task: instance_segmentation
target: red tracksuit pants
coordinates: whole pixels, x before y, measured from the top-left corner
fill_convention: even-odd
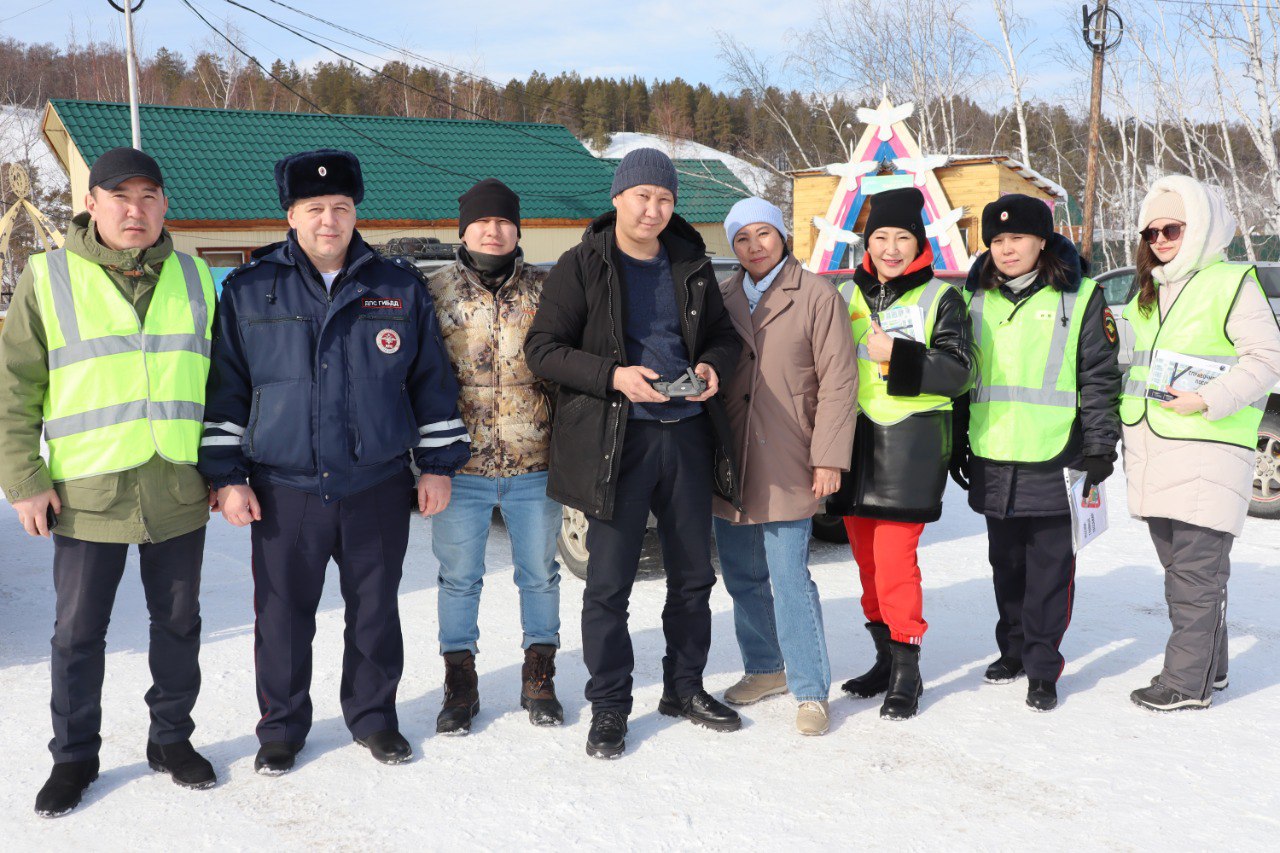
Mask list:
[[[892,640],[905,643],[920,644],[928,626],[923,617],[921,574],[917,559],[918,542],[924,528],[924,523],[910,523],[845,516],[844,520],[854,559],[858,565],[863,592],[861,602],[867,621],[888,624]]]

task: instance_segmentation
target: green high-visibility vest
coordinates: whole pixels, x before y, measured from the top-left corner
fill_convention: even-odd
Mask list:
[[[858,405],[860,410],[875,423],[888,426],[902,421],[914,414],[931,411],[951,411],[952,399],[943,396],[928,394],[913,396],[891,396],[887,390],[887,381],[881,376],[879,363],[870,359],[866,339],[871,330],[871,311],[860,289],[853,280],[848,280],[838,288],[848,304],[853,336],[855,340],[858,370]],[[919,305],[924,318],[924,336],[926,345],[931,341],[941,295],[954,286],[935,278],[903,294],[891,307]]]
[[[1148,315],[1139,310],[1137,296],[1125,308],[1121,316],[1133,327],[1135,340],[1133,359],[1125,378],[1120,408],[1122,423],[1132,426],[1145,420],[1155,435],[1171,439],[1209,441],[1256,449],[1259,425],[1265,408],[1266,397],[1220,420],[1208,421],[1202,412],[1181,415],[1161,406],[1160,401],[1146,398],[1147,382],[1154,350],[1160,349],[1226,365],[1236,365],[1239,354],[1225,332],[1228,317],[1243,287],[1261,288],[1254,267],[1218,262],[1196,273],[1178,295],[1162,319],[1157,304]]]
[[[205,386],[209,370],[214,287],[208,267],[203,261],[175,251],[164,263],[143,324],[135,310],[100,266],[64,249],[32,255],[29,261],[47,342],[49,382],[43,405],[44,433],[49,449],[49,468],[53,481],[64,481],[137,468],[157,454],[174,463],[195,464],[201,439]]]
[[[979,354],[979,378],[970,394],[970,442],[973,455],[988,459],[1018,463],[1044,462],[1058,456],[1066,447],[1079,408],[1077,364],[1078,344],[1085,310],[1097,286],[1095,281],[1084,277],[1077,292],[1061,292],[1047,285],[1015,305],[998,288],[968,294],[971,318]]]

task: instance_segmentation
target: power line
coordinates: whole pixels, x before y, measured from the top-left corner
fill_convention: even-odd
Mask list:
[[[601,162],[579,145],[567,146],[523,130],[513,124],[497,121],[476,111],[455,103],[449,99],[420,88],[346,55],[327,44],[300,31],[292,26],[245,5],[237,0],[225,0],[228,4],[248,12],[300,38],[376,75],[459,111],[473,116],[475,120],[486,122],[510,132],[517,133],[545,145],[550,145],[595,162]],[[712,187],[704,187],[705,191],[714,196],[738,199],[744,197],[739,193],[722,192]],[[693,173],[685,173],[691,177],[698,177]]]
[[[1220,0],[1176,0],[1155,0],[1158,4],[1167,5],[1179,5],[1189,7],[1204,8],[1204,7],[1244,9],[1254,11],[1280,11],[1280,6],[1263,3],[1256,4],[1244,2],[1226,2]]]
[[[23,10],[7,17],[0,19],[0,23],[5,23],[49,4],[54,0],[43,0],[43,2],[38,3]]]
[[[478,177],[459,172],[428,162],[387,144],[347,123],[292,87],[264,66],[262,62],[239,46],[236,42],[216,27],[188,0],[181,0],[206,26],[225,41],[235,50],[251,62],[263,73],[303,102],[351,132],[382,148],[417,164],[441,173],[475,182],[482,179]],[[589,194],[585,193],[575,196],[556,195],[537,193],[528,193],[524,195],[559,200],[577,200]]]
[[[417,53],[328,20],[279,0],[267,0],[273,4],[287,9],[328,26],[389,50],[461,76],[490,84],[498,96],[524,107],[530,106],[516,97],[505,93],[498,81],[492,79]],[[612,123],[615,117],[587,109],[584,105],[578,105],[535,92],[526,93],[554,105],[569,109],[577,113]],[[367,55],[375,55],[363,50]]]

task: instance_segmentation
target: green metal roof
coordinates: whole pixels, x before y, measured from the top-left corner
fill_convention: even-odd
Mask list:
[[[170,203],[169,219],[233,221],[282,218],[273,177],[275,161],[291,153],[325,147],[347,149],[360,157],[367,193],[359,211],[363,220],[447,220],[457,218],[457,197],[482,177],[498,177],[520,195],[522,218],[587,220],[610,208],[609,191],[616,162],[594,158],[563,125],[367,116],[349,116],[144,105],[140,116],[144,149],[162,164]],[[129,114],[126,104],[57,99],[50,101],[81,154],[90,163],[108,149],[130,143]],[[746,196],[746,190],[720,161],[683,161],[682,185],[677,211],[693,222],[721,221],[737,197],[723,184],[736,184]]]

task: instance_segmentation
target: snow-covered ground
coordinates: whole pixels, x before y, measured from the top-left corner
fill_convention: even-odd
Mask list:
[[[658,148],[674,159],[713,159],[722,161],[753,194],[764,195],[767,190],[771,175],[768,171],[740,158],[694,141],[682,139],[671,139],[657,135],[633,132],[620,132],[612,135],[610,144],[604,152],[598,152],[586,145],[592,154],[605,158],[620,159],[634,149],[649,147]]]
[[[997,687],[981,683],[982,668],[994,655],[994,614],[983,524],[952,488],[943,520],[926,528],[922,551],[928,621],[922,666],[927,679],[921,716],[897,725],[878,719],[878,702],[840,695],[838,682],[862,671],[871,657],[858,602],[858,580],[844,546],[817,545],[813,554],[833,666],[832,731],[823,738],[802,738],[792,730],[794,703],[782,696],[745,709],[743,731],[718,735],[659,715],[662,579],[645,578],[634,588],[632,624],[637,649],[636,702],[626,756],[615,762],[594,761],[583,754],[587,724],[578,612],[581,583],[564,578],[558,685],[568,713],[564,728],[533,729],[517,705],[520,664],[517,600],[503,531],[495,526],[482,611],[481,716],[472,735],[458,739],[434,736],[442,672],[435,641],[435,568],[428,524],[416,520],[401,601],[409,655],[400,694],[401,724],[417,755],[410,765],[384,768],[349,741],[336,700],[343,611],[331,571],[316,641],[316,724],[296,772],[276,780],[254,775],[252,621],[248,536],[216,518],[211,526],[204,578],[204,682],[194,739],[219,771],[219,786],[189,793],[149,770],[144,759],[147,621],[134,559],[120,591],[108,644],[102,774],[77,812],[52,822],[32,814],[34,795],[48,773],[48,640],[52,624],[51,545],[20,534],[11,507],[0,503],[0,738],[0,819],[6,850],[168,850],[815,849],[1270,849],[1280,825],[1280,618],[1280,523],[1251,520],[1232,554],[1230,687],[1208,711],[1158,715],[1130,705],[1127,694],[1157,673],[1168,628],[1160,573],[1144,526],[1126,518],[1120,476],[1111,482],[1113,529],[1082,555],[1059,710],[1041,715],[1024,708],[1025,682]],[[709,690],[724,691],[740,674],[729,598],[719,584],[714,592],[714,642],[706,679]]]

